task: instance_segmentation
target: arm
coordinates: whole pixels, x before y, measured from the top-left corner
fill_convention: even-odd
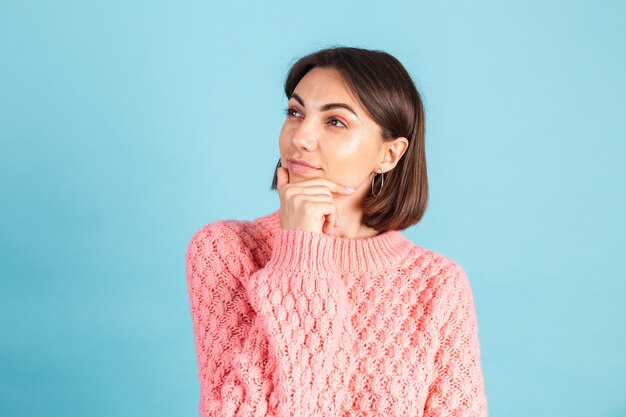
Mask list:
[[[444,286],[445,293],[441,301],[445,304],[443,308],[447,310],[446,318],[441,329],[441,343],[435,359],[435,368],[437,375],[429,390],[424,417],[486,417],[488,413],[480,357],[480,347],[478,337],[477,317],[475,312],[473,296],[469,281],[463,269],[459,265],[452,280]]]
[[[349,375],[351,363],[347,348],[350,332],[346,289],[332,262],[332,253],[327,236],[319,233],[279,229],[276,234],[271,257],[264,267],[251,274],[238,262],[237,235],[223,232],[228,228],[211,225],[194,235],[187,251],[187,277],[198,360],[201,396],[200,412],[205,416],[269,415],[281,416],[339,415]]]

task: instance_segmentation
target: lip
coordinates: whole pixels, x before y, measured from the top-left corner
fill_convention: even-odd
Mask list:
[[[312,175],[317,176],[322,172],[322,170],[314,167],[310,167],[307,163],[307,165],[301,163],[297,163],[296,160],[289,160],[288,165],[289,172],[292,174],[300,175],[304,176],[308,176]]]
[[[289,158],[288,161],[291,164],[296,164],[304,166],[309,168],[316,169],[320,169],[304,161],[295,159],[296,158]]]

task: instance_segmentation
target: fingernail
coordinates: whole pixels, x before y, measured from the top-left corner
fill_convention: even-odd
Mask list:
[[[356,190],[350,187],[345,187],[346,191],[351,192],[357,191]]]

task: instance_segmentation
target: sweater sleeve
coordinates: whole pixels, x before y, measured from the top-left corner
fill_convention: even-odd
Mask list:
[[[351,336],[349,319],[347,290],[332,260],[332,248],[328,236],[319,233],[279,229],[274,236],[272,255],[264,267],[253,272],[247,271],[243,262],[236,262],[242,250],[232,243],[237,237],[225,235],[223,229],[209,226],[192,238],[187,254],[187,277],[199,368],[201,397],[199,411],[202,416],[338,416],[343,410],[349,378],[353,365],[347,346]]]
[[[435,359],[435,368],[437,375],[430,388],[425,410],[424,417],[488,417],[487,401],[484,390],[484,382],[481,367],[477,320],[474,304],[474,300],[469,281],[463,268],[457,264],[456,273],[444,288],[445,294],[442,298],[446,312],[441,332],[440,346]]]

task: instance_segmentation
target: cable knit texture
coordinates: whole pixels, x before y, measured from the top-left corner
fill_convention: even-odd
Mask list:
[[[342,238],[308,231],[281,229],[278,211],[251,221],[222,220],[207,224],[192,235],[186,254],[186,269],[200,383],[200,416],[298,416],[387,416],[462,417],[487,416],[487,406],[480,360],[477,320],[471,288],[465,272],[458,263],[435,252],[415,245],[398,231],[389,231],[367,239]]]

